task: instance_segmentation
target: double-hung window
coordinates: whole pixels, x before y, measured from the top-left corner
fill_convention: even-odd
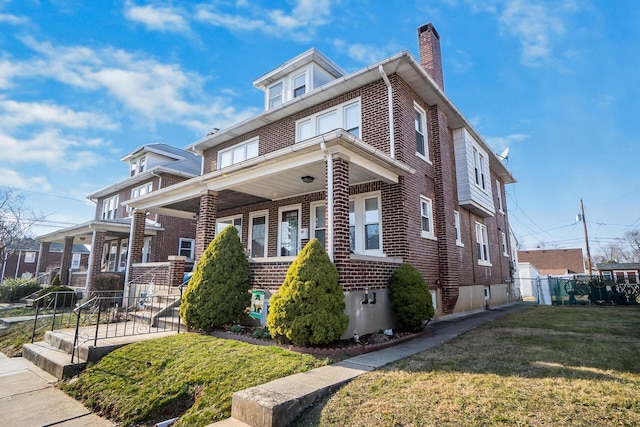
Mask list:
[[[139,158],[135,159],[130,162],[130,176],[134,176],[143,172],[146,170],[146,157],[144,156]]]
[[[478,263],[481,265],[490,265],[489,244],[488,239],[487,228],[484,224],[476,223],[476,235],[477,251]]]
[[[485,191],[487,190],[486,185],[486,156],[482,153],[474,146],[473,149],[474,175],[476,185],[481,188]]]
[[[324,202],[315,203],[310,205],[311,211],[312,237],[317,238],[322,246],[322,247],[326,249],[326,229],[327,225],[326,220],[326,206]]]
[[[350,249],[352,253],[361,254],[382,255],[381,205],[379,193],[354,196],[349,203],[349,225]]]
[[[435,239],[434,227],[433,220],[433,207],[432,200],[426,197],[422,196],[420,198],[421,224],[421,236],[425,238]]]
[[[456,244],[459,246],[463,247],[464,245],[462,241],[461,234],[461,225],[460,214],[458,211],[454,211],[454,222],[456,237]]]
[[[254,138],[252,139],[241,143],[220,151],[218,155],[217,169],[221,169],[246,160],[258,156],[259,148],[259,138]]]
[[[181,238],[179,240],[179,250],[178,255],[186,257],[186,262],[190,262],[194,261],[195,247],[195,239]]]
[[[508,248],[507,247],[507,241],[506,234],[505,232],[501,232],[501,242],[503,255],[507,257],[509,256]]]
[[[151,192],[152,190],[152,182],[149,182],[141,186],[135,188],[131,190],[131,197],[132,199],[143,195]]]
[[[237,216],[222,218],[216,220],[216,235],[223,231],[227,226],[231,225],[235,226],[238,231],[238,236],[242,241],[242,215]]]
[[[117,195],[112,197],[108,198],[103,201],[102,215],[101,217],[103,220],[116,219],[119,200],[119,196]]]
[[[305,93],[306,93],[306,73],[303,73],[293,78],[293,98],[300,96]]]
[[[360,99],[354,101],[350,101],[322,111],[310,116],[304,118],[296,122],[296,130],[295,141],[299,142],[318,135],[340,128],[344,129],[356,137],[361,137],[361,126]]]
[[[269,100],[268,98],[269,105],[269,109],[279,105],[283,103],[283,83],[279,82],[269,87]]]
[[[428,161],[429,160],[428,143],[427,135],[426,130],[426,114],[424,110],[414,103],[414,118],[416,141],[416,155]]]
[[[503,201],[502,196],[502,186],[499,180],[496,180],[496,190],[497,196],[498,208],[499,212],[503,213],[504,211]]]

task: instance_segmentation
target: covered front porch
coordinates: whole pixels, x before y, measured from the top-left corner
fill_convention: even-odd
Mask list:
[[[265,291],[267,297],[278,290],[289,266],[303,246],[314,237],[320,240],[340,274],[340,283],[346,294],[349,316],[353,319],[365,316],[368,323],[378,318],[384,323],[389,319],[389,314],[381,316],[379,312],[384,310],[388,277],[402,261],[401,257],[389,255],[385,249],[384,228],[382,212],[388,196],[398,192],[401,176],[415,172],[409,166],[376,149],[343,130],[335,130],[282,149],[229,166],[135,199],[127,203],[134,210],[132,227],[136,227],[135,218],[149,212],[197,220],[195,251],[196,262],[219,230],[230,225],[237,227],[252,270],[252,287]],[[379,305],[369,305],[369,315],[364,314],[362,303],[366,291]],[[355,321],[348,334],[359,326]]]

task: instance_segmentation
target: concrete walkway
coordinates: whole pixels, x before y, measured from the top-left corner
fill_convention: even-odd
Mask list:
[[[10,427],[43,427],[47,426],[76,427],[110,427],[114,424],[94,414],[77,401],[56,387],[57,379],[21,357],[9,358],[0,352],[0,425]]]

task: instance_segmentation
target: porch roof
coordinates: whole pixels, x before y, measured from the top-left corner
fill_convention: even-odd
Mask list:
[[[182,218],[194,218],[199,211],[199,199],[202,191],[218,191],[218,210],[222,211],[231,208],[326,190],[326,167],[325,158],[328,153],[344,155],[350,158],[349,185],[381,180],[390,183],[397,183],[400,176],[416,172],[414,169],[365,143],[341,128],[270,153],[247,160],[136,198],[123,203],[136,209],[141,209]],[[312,182],[304,182],[301,177],[313,177]]]
[[[87,245],[92,243],[93,231],[105,231],[109,237],[120,237],[125,238],[129,236],[131,225],[131,218],[121,218],[123,219],[103,220],[94,220],[55,231],[51,233],[39,236],[35,239],[41,242],[63,242],[66,237],[73,237],[80,239],[80,244]],[[161,226],[151,221],[147,220],[145,226],[145,235],[156,235],[158,231],[165,230]]]

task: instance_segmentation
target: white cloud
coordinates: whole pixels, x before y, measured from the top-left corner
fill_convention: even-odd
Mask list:
[[[141,6],[132,5],[129,1],[125,6],[125,17],[130,20],[145,25],[148,29],[166,32],[189,32],[189,25],[183,16],[184,12],[178,9],[166,7],[155,7],[151,5]]]
[[[28,22],[27,18],[14,15],[10,14],[0,14],[0,23],[5,23],[9,24],[18,25],[23,24]]]
[[[55,124],[62,125],[69,128],[85,128],[90,127],[102,129],[114,129],[118,126],[104,115],[88,112],[77,112],[67,107],[57,105],[49,103],[27,102],[18,102],[11,100],[4,100],[0,99],[0,127],[9,128],[15,128],[27,125],[40,124]]]
[[[51,191],[53,188],[46,178],[41,176],[24,176],[14,170],[2,167],[4,168],[0,168],[0,186],[6,186],[24,190]]]
[[[62,170],[77,170],[83,167],[89,167],[98,164],[98,157],[95,153],[88,151],[80,151],[83,144],[75,140],[62,136],[60,131],[56,129],[48,129],[28,138],[17,138],[11,135],[0,133],[0,150],[3,154],[3,162],[14,164],[44,164],[50,168]]]
[[[507,148],[511,147],[515,144],[519,144],[529,138],[529,135],[523,134],[512,134],[504,136],[496,137],[491,137],[485,138],[486,142],[497,152],[501,152]]]
[[[389,44],[385,46],[378,46],[356,43],[350,44],[340,39],[334,39],[333,44],[337,51],[348,55],[353,60],[357,62],[368,64],[378,61],[388,56],[399,49],[395,45]]]
[[[208,4],[201,4],[196,7],[195,19],[201,22],[226,28],[232,31],[250,31],[259,30],[273,37],[286,38],[296,41],[308,41],[314,36],[317,28],[330,23],[331,13],[331,0],[295,0],[295,6],[289,11],[278,9],[266,9],[253,5],[249,6],[246,1],[238,2],[235,6],[246,7],[242,12],[225,13],[216,6]]]

